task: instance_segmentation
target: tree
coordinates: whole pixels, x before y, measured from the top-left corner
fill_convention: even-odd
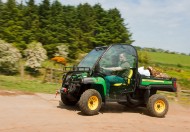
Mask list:
[[[106,11],[102,8],[100,4],[97,4],[93,6],[93,11],[94,9],[96,23],[95,24],[95,28],[93,34],[94,39],[92,40],[93,46],[94,47],[100,46],[107,45],[107,42],[105,41],[107,37],[108,33],[106,32],[108,32],[105,28],[105,27],[107,24],[107,11]]]
[[[125,43],[130,44],[134,41],[131,40],[131,35],[132,35],[125,26],[127,26],[124,23],[124,19],[122,18],[120,13],[118,9],[115,8],[113,9],[108,10],[108,15],[109,21],[106,27],[109,31],[110,35],[109,34],[110,42],[111,43]]]
[[[2,25],[1,25],[3,28],[2,34],[2,39],[8,41],[6,42],[14,43],[12,42],[18,43],[22,43],[23,39],[23,34],[24,32],[23,27],[23,23],[22,19],[23,17],[22,12],[17,6],[15,0],[8,0],[4,7],[4,8],[2,12],[2,17],[1,15],[3,22],[2,20]]]
[[[94,48],[92,42],[93,38],[94,38],[93,34],[95,29],[96,23],[95,15],[93,7],[87,3],[83,4],[82,6],[82,4],[78,5],[77,10],[77,19],[79,20],[78,27],[80,28],[80,32],[77,33],[80,33],[76,35],[78,35],[77,41],[81,43],[78,44],[80,44],[82,49],[86,52],[90,49]]]
[[[39,68],[41,67],[41,63],[46,59],[47,59],[47,55],[46,55],[47,53],[45,49],[43,48],[41,43],[37,42],[34,42],[30,43],[27,47],[27,48],[24,53],[25,53],[26,61],[26,65],[25,63],[26,69],[26,70],[30,72],[37,73],[39,72]]]
[[[83,35],[81,30],[79,26],[79,22],[80,20],[78,19],[77,12],[78,14],[76,7],[72,6],[63,6],[64,18],[63,17],[65,24],[66,28],[67,27],[65,31],[66,32],[65,36],[66,35],[64,39],[66,39],[65,45],[66,43],[68,46],[68,57],[70,60],[68,61],[75,60],[77,57],[79,52],[81,52],[83,50],[81,44],[82,46],[81,40],[82,39],[80,39],[82,35]],[[80,47],[82,48],[77,48]]]
[[[3,38],[3,33],[4,27],[2,26],[4,22],[3,17],[4,7],[4,3],[2,3],[2,0],[0,0],[0,26],[1,24],[0,29],[0,38]]]
[[[27,4],[26,7],[25,7],[23,12],[24,16],[24,29],[25,31],[24,36],[24,40],[26,44],[30,43],[37,40],[37,35],[39,31],[39,22],[38,9],[36,5],[35,4],[34,0],[29,0],[29,1],[25,3]]]
[[[39,6],[39,10],[40,24],[41,29],[42,28],[46,28],[48,26],[50,17],[51,17],[51,12],[50,1],[48,0],[43,0],[41,4]]]
[[[85,53],[94,48],[94,47],[108,45],[114,43],[125,43],[130,44],[134,41],[130,39],[132,34],[131,34],[128,29],[124,23],[124,20],[121,16],[119,10],[115,8],[108,10],[103,9],[99,3],[93,6],[87,3],[76,6],[66,6],[61,4],[58,0],[54,0],[51,5],[50,0],[44,0],[39,4],[35,6],[35,0],[27,0],[26,4],[22,4],[22,1],[20,4],[16,3],[16,0],[8,0],[4,3],[0,0],[0,38],[10,43],[14,43],[14,45],[22,51],[26,49],[28,44],[34,41],[42,43],[43,47],[47,49],[48,57],[52,58],[57,50],[54,48],[60,44],[64,44],[68,46],[68,58],[71,59],[76,60],[79,53]]]
[[[39,20],[40,24],[39,22],[40,29],[39,31],[37,40],[43,44],[43,45],[47,44],[51,44],[52,42],[51,40],[52,38],[50,29],[51,27],[50,21],[51,17],[51,10],[50,1],[48,0],[43,0],[41,4],[39,6]]]
[[[67,28],[65,24],[65,20],[64,18],[65,16],[62,5],[61,4],[58,0],[57,0],[53,2],[51,8],[51,14],[50,23],[51,27],[50,25],[51,37],[51,43],[65,43],[66,41],[66,32]]]
[[[18,49],[17,49],[10,44],[5,42],[5,41],[0,40],[0,72],[6,74],[11,75],[9,74],[14,74],[18,72],[18,63],[22,56],[21,55]]]

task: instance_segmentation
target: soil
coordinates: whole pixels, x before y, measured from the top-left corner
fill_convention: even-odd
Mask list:
[[[153,132],[168,131],[177,132],[181,131],[186,132],[190,132],[190,106],[183,106],[173,101],[169,103],[170,105],[169,110],[165,118],[158,118],[149,116],[145,108],[128,108],[124,106],[120,105],[116,103],[108,103],[105,105],[103,105],[98,115],[92,116],[88,116],[82,115],[80,111],[78,106],[69,107],[64,105],[60,102],[60,98],[58,95],[55,99],[55,95],[49,94],[29,93],[10,91],[4,91],[0,90],[0,132],[51,132],[62,132],[66,131],[73,132],[89,132],[87,131],[95,132],[99,131],[100,132]]]

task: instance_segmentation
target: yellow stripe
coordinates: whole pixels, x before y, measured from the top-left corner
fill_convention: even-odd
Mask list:
[[[157,82],[164,83],[164,81],[160,80],[154,80],[146,79],[142,79],[142,81],[146,81],[153,82]]]
[[[113,84],[113,86],[118,86],[125,85],[127,84],[121,83],[115,83],[117,84]]]

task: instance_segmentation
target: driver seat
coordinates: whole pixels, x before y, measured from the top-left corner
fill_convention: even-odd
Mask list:
[[[126,85],[130,85],[131,79],[133,75],[133,71],[134,70],[130,69],[128,77],[127,77],[125,82],[127,83],[116,83],[111,86],[117,86]]]

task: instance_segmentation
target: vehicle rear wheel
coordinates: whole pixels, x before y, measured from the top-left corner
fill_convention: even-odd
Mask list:
[[[167,114],[169,107],[169,105],[167,100],[164,96],[157,94],[155,94],[151,96],[148,101],[147,106],[147,110],[149,111],[150,115],[157,117],[163,117]]]
[[[82,113],[88,115],[93,115],[98,114],[98,113],[100,109],[102,104],[102,100],[101,96],[99,92],[93,89],[89,89],[87,90],[82,94],[80,99],[79,102],[79,106],[81,110]]]
[[[77,102],[78,101],[73,101],[69,100],[69,99],[66,94],[61,93],[61,101],[66,105],[70,106],[74,106]]]

